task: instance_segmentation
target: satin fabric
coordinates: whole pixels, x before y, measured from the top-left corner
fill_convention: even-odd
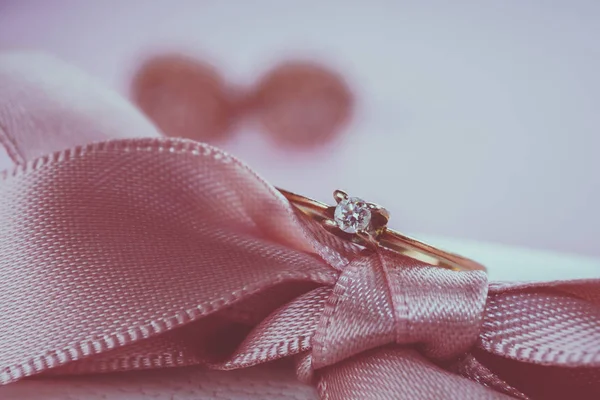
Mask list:
[[[116,140],[80,146],[90,140],[102,139],[106,122],[65,118],[65,111],[79,117],[75,103],[55,110],[42,100],[40,110],[48,112],[35,126],[34,102],[23,105],[24,113],[3,118],[3,147],[17,166],[1,174],[0,187],[0,382],[6,384],[31,376],[62,375],[197,365],[223,370],[240,369],[280,360],[294,362],[299,380],[315,385],[322,399],[364,399],[597,398],[600,394],[600,282],[595,280],[533,284],[489,284],[483,272],[449,272],[386,251],[370,252],[339,240],[294,211],[283,196],[238,160],[212,147],[188,141],[157,139]],[[131,119],[116,128],[120,137],[158,135],[131,110]],[[48,143],[37,148],[33,137],[43,137],[48,132]],[[85,130],[85,121],[90,123],[89,138],[74,135]],[[60,152],[38,157],[45,152],[70,147]],[[24,78],[15,88],[32,81]],[[73,133],[53,136],[55,131]]]
[[[495,398],[577,394],[581,399],[599,393],[600,340],[599,281],[489,285],[483,272],[454,272],[429,266],[388,251],[367,251],[344,242],[299,215],[278,192],[238,160],[214,148],[194,142],[163,139],[136,139],[105,142],[67,150],[34,160],[3,174],[0,190],[0,220],[4,221],[0,243],[3,278],[0,284],[0,381],[5,384],[38,373],[84,373],[203,364],[219,370],[242,368],[286,357],[296,357],[300,379],[316,384],[323,398]],[[558,380],[531,385],[544,376],[544,368],[565,370]],[[527,379],[510,378],[513,369],[520,369]]]

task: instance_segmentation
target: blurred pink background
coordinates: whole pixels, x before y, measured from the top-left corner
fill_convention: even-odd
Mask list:
[[[141,57],[163,51],[179,50],[214,63],[232,83],[249,84],[276,62],[288,58],[315,58],[342,72],[356,91],[358,102],[357,113],[347,132],[338,141],[317,151],[289,151],[276,147],[262,133],[246,129],[221,146],[242,159],[276,185],[330,202],[335,187],[384,205],[393,212],[392,226],[401,230],[596,255],[600,255],[600,177],[600,111],[600,3],[593,1],[441,1],[423,2],[316,0],[296,2],[266,1],[154,1],[0,0],[0,49],[36,49],[50,52],[77,66],[126,95],[130,76]]]

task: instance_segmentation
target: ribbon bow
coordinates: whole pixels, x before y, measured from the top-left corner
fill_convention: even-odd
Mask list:
[[[322,399],[358,399],[577,398],[597,398],[600,393],[600,280],[528,284],[489,284],[483,272],[449,272],[385,250],[366,250],[337,238],[294,210],[281,194],[236,159],[214,148],[190,141],[159,139],[113,140],[63,151],[31,161],[1,176],[0,180],[0,383],[10,383],[31,375],[105,372],[202,364],[215,369],[243,368],[283,358],[294,360],[299,378],[316,385]]]

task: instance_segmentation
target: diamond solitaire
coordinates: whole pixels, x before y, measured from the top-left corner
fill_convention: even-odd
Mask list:
[[[357,197],[346,197],[337,204],[334,214],[334,220],[339,228],[344,232],[352,234],[365,231],[369,226],[371,219],[371,211],[367,203],[363,200]]]

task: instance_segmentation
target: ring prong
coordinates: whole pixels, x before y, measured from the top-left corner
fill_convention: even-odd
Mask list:
[[[348,198],[348,194],[345,192],[341,190],[335,190],[333,194],[333,196],[337,203],[339,203],[343,200],[349,199]]]
[[[367,206],[373,211],[377,212],[388,220],[389,220],[390,216],[390,214],[388,210],[381,206],[377,204],[371,203],[367,203]]]

